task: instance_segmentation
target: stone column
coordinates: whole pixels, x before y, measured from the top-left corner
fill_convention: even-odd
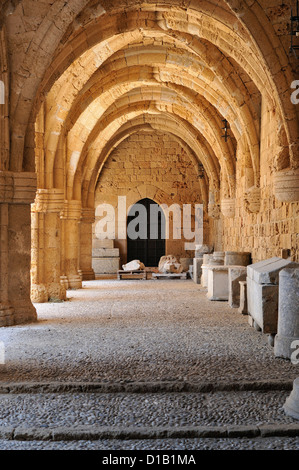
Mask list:
[[[72,200],[70,201],[65,201],[63,210],[61,214],[61,217],[63,225],[62,248],[62,254],[63,258],[62,265],[62,281],[65,286],[67,283],[67,288],[74,289],[82,288],[82,278],[79,271],[80,255],[80,231],[81,207],[81,201],[77,200]]]
[[[95,275],[94,271],[92,267],[92,226],[95,221],[95,210],[90,208],[83,208],[81,216],[80,233],[80,269],[79,273],[81,274],[83,280],[95,280]]]
[[[30,205],[34,200],[36,189],[36,177],[35,173],[0,172],[0,326],[7,326],[36,321],[37,319],[36,311],[30,300],[30,272],[31,250],[31,234]]]
[[[31,276],[31,300],[37,303],[52,300],[65,300],[66,296],[66,291],[60,280],[61,250],[61,224],[60,213],[63,207],[64,201],[64,191],[59,189],[38,189],[35,201],[31,208],[32,232],[32,253]]]
[[[298,300],[299,284],[299,267],[297,268],[286,268],[280,271],[279,275],[278,314],[278,318],[277,335],[275,336],[274,351],[276,357],[280,357],[290,359],[294,350],[292,345],[295,345],[299,340],[299,304]]]

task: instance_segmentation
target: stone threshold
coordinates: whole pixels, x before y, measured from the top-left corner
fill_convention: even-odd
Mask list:
[[[258,381],[220,382],[216,383],[212,382],[169,382],[165,381],[155,382],[60,382],[0,382],[0,394],[4,394],[57,393],[159,393],[163,392],[172,393],[191,393],[228,392],[234,391],[238,392],[251,391],[291,391],[293,388],[293,380],[284,381],[278,380],[273,380],[269,381]]]
[[[290,424],[271,424],[240,426],[233,425],[227,426],[193,426],[175,427],[171,428],[167,427],[128,427],[124,428],[118,427],[84,426],[69,428],[71,427],[54,427],[50,428],[34,427],[0,427],[0,439],[6,440],[25,441],[74,441],[81,440],[88,441],[104,439],[110,440],[114,439],[127,440],[155,439],[194,438],[248,438],[259,437],[263,438],[270,437],[295,437],[299,436],[299,423],[294,423]]]

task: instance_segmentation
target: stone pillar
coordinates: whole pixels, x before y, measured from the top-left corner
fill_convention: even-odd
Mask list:
[[[275,336],[274,351],[276,357],[280,357],[290,359],[294,350],[292,346],[294,342],[299,341],[299,304],[298,300],[299,284],[299,268],[285,268],[279,272],[278,317],[277,336]]]
[[[80,268],[79,272],[82,276],[82,280],[95,280],[95,273],[92,267],[92,225],[95,221],[95,210],[90,208],[83,208],[82,210],[80,228]]]
[[[287,398],[283,408],[284,408],[285,413],[289,416],[297,420],[299,420],[299,377],[294,380],[293,389],[293,390],[288,398]]]
[[[31,300],[36,303],[45,302],[52,300],[66,300],[66,291],[60,280],[61,270],[61,226],[60,213],[63,207],[64,199],[64,191],[59,189],[38,189],[35,201],[31,208],[32,232],[32,253],[31,276]]]
[[[37,319],[36,311],[30,300],[30,273],[31,251],[31,233],[30,206],[34,199],[36,190],[36,177],[35,173],[0,172],[0,326],[7,326],[36,321]]]
[[[74,289],[82,288],[82,278],[79,271],[80,255],[80,226],[79,228],[81,217],[81,201],[77,200],[73,200],[69,201],[65,201],[63,210],[61,214],[62,224],[63,222],[62,247],[63,260],[62,265],[63,267],[62,282],[65,286],[67,283],[67,288]]]

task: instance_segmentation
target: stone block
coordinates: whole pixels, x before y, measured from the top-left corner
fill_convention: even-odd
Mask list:
[[[104,248],[107,249],[113,249],[114,247],[114,240],[112,239],[93,239],[93,248],[96,249]]]
[[[227,301],[229,296],[228,281],[228,267],[224,266],[213,266],[209,265],[208,268],[208,289],[207,296],[209,300],[217,300],[215,301],[225,300]]]
[[[249,252],[240,252],[226,251],[225,254],[224,263],[225,265],[244,266],[251,264],[251,253]]]
[[[120,258],[112,257],[114,258],[93,258],[92,261],[92,267],[96,275],[99,274],[116,274],[120,267]]]
[[[228,301],[230,307],[235,308],[239,308],[240,304],[240,281],[246,281],[246,276],[247,270],[245,266],[228,266],[228,279],[229,293],[229,297]]]
[[[278,313],[278,321],[277,334],[275,338],[274,351],[275,356],[290,359],[292,354],[294,351],[293,344],[299,344],[299,267],[297,268],[287,268],[280,271],[279,278],[279,290]]]

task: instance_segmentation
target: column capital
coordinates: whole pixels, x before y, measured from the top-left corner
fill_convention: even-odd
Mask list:
[[[21,204],[31,204],[34,200],[36,192],[37,184],[37,180],[36,173],[30,172],[18,172],[0,171],[0,203]]]
[[[32,212],[53,213],[59,213],[63,209],[64,203],[64,189],[59,189],[54,188],[50,189],[38,189],[36,195],[35,201],[32,205]]]

